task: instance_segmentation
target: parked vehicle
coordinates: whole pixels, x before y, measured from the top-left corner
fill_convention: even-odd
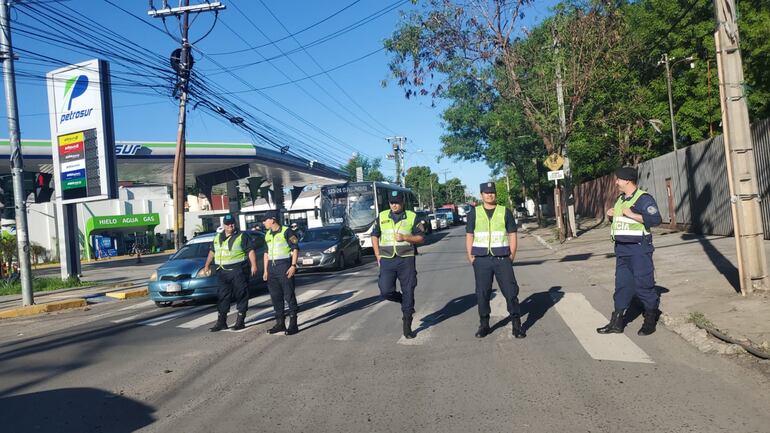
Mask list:
[[[331,225],[322,227],[307,229],[299,243],[300,253],[297,264],[298,270],[321,268],[331,268],[342,270],[352,263],[361,264],[362,249],[358,237],[349,227],[342,225]]]
[[[451,208],[436,208],[436,215],[444,215],[447,221],[449,227],[459,223],[459,217],[457,217],[456,212]]]
[[[418,223],[423,222],[424,232],[426,235],[430,235],[432,233],[433,229],[429,220],[429,212],[423,210],[419,211],[415,211]]]
[[[442,213],[436,212],[435,216],[438,222],[438,227],[439,229],[443,229],[447,228],[451,226],[449,222],[448,214],[446,213]]]
[[[436,219],[436,215],[431,213],[432,214],[428,214],[427,219],[432,231],[436,231],[440,229],[440,224],[437,218]]]
[[[218,279],[216,275],[203,275],[202,271],[204,266],[216,232],[197,236],[188,242],[174,254],[152,274],[148,285],[149,297],[160,307],[170,306],[174,301],[205,300],[217,299]],[[249,279],[249,290],[254,291],[265,284],[262,280],[263,266],[262,256],[265,250],[264,234],[257,232],[250,231],[245,233],[251,237],[256,248],[258,271],[256,276]],[[214,271],[215,265],[210,268]]]

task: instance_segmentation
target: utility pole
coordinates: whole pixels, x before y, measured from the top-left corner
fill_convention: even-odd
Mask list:
[[[447,179],[447,174],[451,172],[449,169],[439,172],[444,175],[444,183],[446,188],[448,188],[448,192],[447,201],[451,203],[452,199],[453,192],[451,188],[451,185],[448,184]]]
[[[394,159],[396,166],[396,175],[395,182],[405,188],[405,176],[402,176],[402,171],[405,171],[404,164],[405,145],[407,138],[403,136],[395,136],[393,137],[386,137],[387,141],[392,145],[393,153],[387,155],[387,159]]]
[[[164,20],[168,17],[176,17],[181,20],[181,49],[179,53],[177,70],[178,74],[179,106],[177,140],[173,171],[172,187],[175,217],[174,222],[174,228],[175,232],[174,243],[177,250],[183,245],[184,237],[185,170],[186,166],[186,107],[188,96],[189,77],[193,64],[191,53],[191,45],[188,38],[190,14],[195,14],[205,12],[218,12],[226,7],[218,1],[190,6],[190,0],[183,0],[181,6],[174,8],[169,7],[167,0],[163,0],[162,9],[155,9],[152,0],[150,1],[151,9],[147,15]],[[172,65],[175,58],[172,54]]]
[[[767,264],[763,241],[764,235],[760,210],[760,199],[749,119],[744,90],[744,79],[736,16],[737,12],[734,0],[714,0],[716,24],[715,37],[724,143],[737,252],[741,294],[746,295],[756,290],[767,291],[770,287]]]
[[[431,174],[430,177],[430,181],[431,201],[431,211],[432,213],[435,212],[434,194],[433,185],[433,178]]]
[[[574,209],[574,198],[572,188],[572,180],[569,156],[568,158],[565,106],[563,92],[562,61],[560,54],[560,42],[555,24],[552,29],[554,43],[554,57],[556,65],[556,83],[557,101],[559,113],[559,142],[561,145],[561,155],[564,161],[563,168],[565,177],[564,182],[566,194],[567,213],[569,224],[560,225],[560,240],[563,241],[566,236],[576,236],[577,231],[575,214]],[[555,205],[557,212],[557,222],[562,214],[560,194],[558,192],[555,196],[558,201]],[[558,189],[558,184],[554,187]]]
[[[26,306],[34,304],[32,286],[32,279],[29,246],[26,199],[23,188],[23,164],[18,115],[18,107],[15,82],[14,55],[12,45],[10,23],[10,9],[9,2],[5,0],[0,0],[0,50],[0,56],[2,56],[4,88],[6,99],[10,152],[10,165],[13,178],[13,189],[15,208],[17,247],[19,262],[19,270],[22,293],[22,305]]]

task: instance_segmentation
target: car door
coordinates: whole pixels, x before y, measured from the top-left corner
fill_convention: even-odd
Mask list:
[[[352,233],[349,228],[344,227],[341,231],[341,243],[345,256],[346,263],[350,263],[354,259],[355,253],[353,249],[353,238]]]

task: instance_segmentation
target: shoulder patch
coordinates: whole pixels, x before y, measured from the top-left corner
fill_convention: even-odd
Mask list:
[[[658,213],[658,209],[655,207],[657,206],[649,205],[646,210],[649,215],[654,215]]]
[[[289,238],[289,241],[293,243],[297,243],[298,241],[298,240],[297,236],[293,235]]]

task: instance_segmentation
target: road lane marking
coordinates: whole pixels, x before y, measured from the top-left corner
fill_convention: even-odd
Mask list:
[[[490,302],[490,306],[491,310],[490,317],[495,318],[507,318],[509,314],[507,310],[507,304],[505,298],[499,290],[495,292],[494,291],[494,295]]]
[[[594,309],[582,293],[564,293],[560,299],[561,294],[552,297],[556,303],[554,307],[586,351],[593,359],[600,360],[642,363],[655,363],[650,357],[625,334],[598,334],[595,329],[604,325],[609,321],[600,313]]]
[[[343,304],[347,303],[364,292],[361,290],[346,290],[336,295],[332,295],[329,301],[312,309],[305,312],[300,312],[298,315],[298,321],[300,330],[308,328],[308,323],[339,307]]]
[[[117,311],[125,311],[129,310],[140,309],[151,306],[154,306],[154,301],[150,300],[146,301],[144,301],[136,304],[127,306],[120,309]]]
[[[215,312],[207,314],[187,322],[178,325],[175,327],[186,329],[194,329],[203,325],[216,321],[218,317],[218,313],[216,310]],[[263,295],[249,300],[248,304],[250,308],[251,307],[259,304],[265,301],[270,299],[269,295]],[[237,313],[237,311],[231,311],[231,313]]]
[[[137,323],[138,325],[145,326],[158,326],[180,317],[188,316],[197,312],[211,308],[211,305],[205,305],[203,306],[197,307],[174,312],[150,319]]]
[[[274,319],[274,309],[270,306],[259,310],[246,319],[246,327],[244,330],[234,331],[232,332],[241,332],[251,327],[268,321]],[[310,290],[307,290],[297,296],[297,302],[301,308],[302,303],[314,298],[325,292],[325,290],[319,290],[314,289]]]
[[[332,340],[341,341],[349,341],[353,339],[353,335],[357,330],[361,328],[366,321],[377,311],[383,307],[389,302],[382,300],[377,303],[377,304],[370,308],[360,317],[351,325],[340,333],[329,338]]]
[[[413,315],[414,319],[412,326],[413,332],[417,332],[417,335],[413,339],[408,339],[402,335],[397,342],[398,344],[405,345],[423,345],[432,338],[432,330],[435,324],[435,323],[428,321],[422,321],[427,317],[431,315],[441,308],[440,306],[433,304],[423,309],[419,312]],[[419,329],[424,326],[426,328]]]

